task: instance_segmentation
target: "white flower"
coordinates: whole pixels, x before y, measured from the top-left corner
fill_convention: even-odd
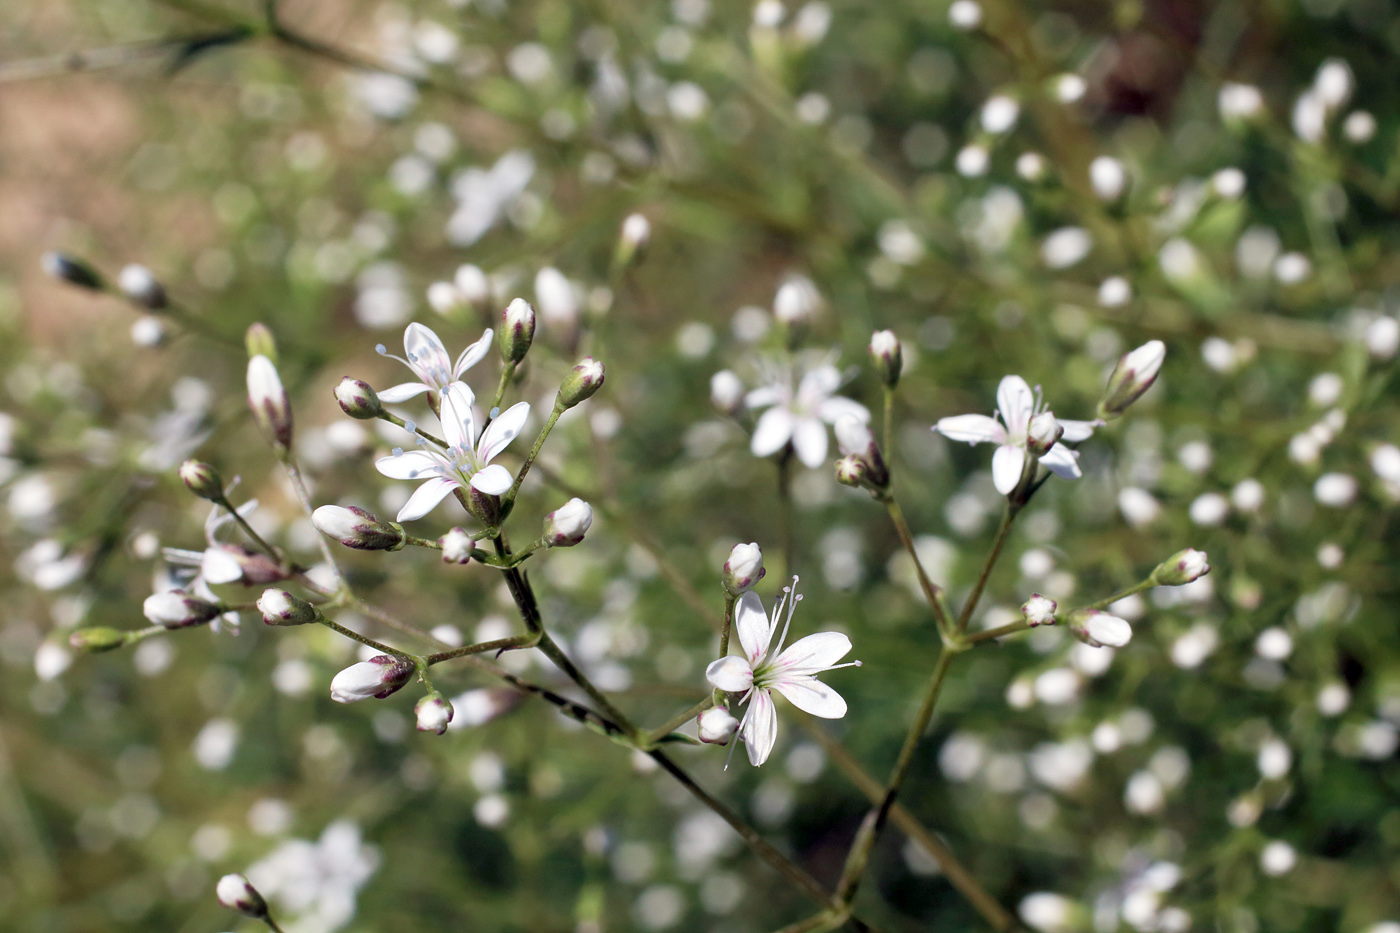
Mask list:
[[[591,525],[593,514],[590,504],[576,497],[571,499],[563,506],[549,513],[544,520],[542,539],[547,547],[566,547],[573,546],[581,542]]]
[[[802,371],[800,364],[796,369],[784,367],[771,374],[766,385],[749,392],[745,398],[746,406],[754,409],[768,407],[755,426],[750,449],[755,456],[766,457],[776,453],[791,442],[799,460],[810,468],[817,468],[825,461],[829,444],[825,423],[832,424],[843,414],[851,414],[864,423],[870,420],[869,410],[858,403],[834,394],[842,382],[841,373],[827,361]]]
[[[1021,479],[1027,454],[1027,440],[1031,420],[1042,411],[1042,402],[1021,376],[1009,375],[1002,379],[997,392],[1000,418],[976,414],[971,414],[942,418],[933,429],[953,440],[975,445],[982,442],[992,442],[999,445],[993,456],[992,471],[995,488],[1004,495],[1013,491]],[[1082,475],[1076,461],[1078,454],[1060,443],[1056,443],[1038,460],[1052,472],[1064,478],[1077,478]],[[1095,424],[1081,421],[1058,421],[1064,431],[1062,438],[1073,442],[1088,439]]]
[[[741,596],[736,608],[735,625],[743,656],[729,656],[713,661],[706,670],[707,681],[722,691],[742,695],[739,702],[750,704],[738,727],[752,765],[759,766],[768,758],[776,741],[777,719],[771,692],[776,690],[800,709],[820,718],[837,719],[846,715],[847,705],[838,693],[815,678],[817,674],[842,667],[859,666],[860,662],[836,663],[852,649],[848,636],[832,631],[805,636],[784,650],[783,646],[795,607],[801,597],[787,586],[770,619],[758,595],[750,591]],[[772,643],[780,618],[783,624],[775,648]]]
[[[736,374],[729,370],[722,370],[714,374],[711,378],[711,400],[716,409],[726,414],[735,415],[742,407],[745,393],[742,382]]]
[[[384,698],[402,688],[414,673],[414,664],[402,658],[388,655],[379,655],[369,660],[357,663],[339,672],[332,680],[330,690],[332,699],[340,703],[349,703],[371,698]]]
[[[820,309],[822,302],[821,296],[814,283],[806,276],[792,275],[781,284],[775,295],[773,307],[774,317],[780,322],[789,326],[809,323]]]
[[[485,356],[493,339],[493,330],[487,329],[478,341],[466,348],[453,364],[444,344],[433,330],[416,322],[407,325],[404,337],[405,359],[388,353],[382,345],[375,348],[379,353],[404,363],[417,375],[420,381],[400,384],[376,393],[382,403],[401,403],[428,391],[444,392],[448,386],[460,380],[461,376]]]
[[[1035,592],[1021,608],[1021,612],[1030,626],[1035,627],[1041,625],[1053,625],[1056,621],[1055,616],[1058,606],[1057,601]]]
[[[431,732],[440,735],[445,733],[454,715],[453,705],[439,694],[431,694],[424,697],[415,705],[416,727],[418,731]]]
[[[453,489],[470,487],[486,495],[500,495],[509,490],[513,482],[512,474],[503,466],[490,463],[520,432],[529,414],[529,403],[520,402],[503,412],[477,437],[473,411],[474,397],[470,389],[462,383],[454,383],[444,389],[442,397],[442,428],[448,448],[444,451],[435,447],[406,452],[397,449],[393,455],[377,460],[376,467],[381,473],[395,479],[426,479],[399,511],[396,520],[402,522],[424,517]]]

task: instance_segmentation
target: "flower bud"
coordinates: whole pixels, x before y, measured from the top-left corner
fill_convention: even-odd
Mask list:
[[[1165,358],[1166,348],[1162,341],[1153,340],[1125,354],[1118,362],[1109,378],[1098,408],[1100,418],[1110,418],[1119,416],[1151,386],[1157,377]]]
[[[892,330],[882,330],[874,333],[869,344],[869,350],[874,367],[884,385],[892,389],[897,385],[902,371],[902,351],[900,343]]]
[[[203,499],[214,502],[222,502],[225,497],[222,479],[215,467],[205,462],[190,458],[179,467],[178,475],[191,492]]]
[[[1095,609],[1080,609],[1072,613],[1067,621],[1070,631],[1083,642],[1093,647],[1121,647],[1129,643],[1132,636],[1132,629],[1127,621],[1104,611]]]
[[[715,706],[701,713],[697,718],[697,726],[698,736],[701,742],[723,746],[728,744],[738,729],[739,721],[723,706]]]
[[[1064,433],[1064,428],[1059,423],[1052,412],[1046,411],[1035,415],[1030,419],[1027,430],[1027,452],[1039,459],[1050,451]]]
[[[865,467],[862,483],[876,490],[883,490],[889,487],[890,477],[888,467],[868,425],[854,415],[844,414],[837,419],[834,428],[840,452],[846,457],[854,457]]]
[[[643,256],[650,240],[651,232],[650,221],[641,213],[634,213],[627,216],[622,225],[619,239],[614,258],[615,264],[620,267],[629,265]]]
[[[456,564],[466,564],[470,562],[474,548],[474,542],[471,536],[462,527],[454,527],[446,534],[440,537],[438,543],[442,550],[442,558],[445,563]]]
[[[354,664],[338,673],[332,680],[330,690],[332,699],[337,702],[348,703],[371,698],[385,698],[403,687],[412,676],[415,670],[414,664],[405,658],[386,655],[378,655],[368,660]]]
[[[168,298],[164,288],[149,269],[139,264],[129,264],[119,272],[118,287],[123,294],[134,303],[150,310],[161,310],[168,306]]]
[[[512,300],[502,314],[499,336],[501,354],[504,361],[518,364],[524,359],[532,343],[536,327],[536,314],[531,305],[523,299],[517,298]]]
[[[452,704],[439,694],[433,693],[424,697],[415,705],[416,727],[418,731],[434,733],[440,735],[444,734],[455,713]]]
[[[116,649],[126,645],[127,633],[108,627],[87,627],[72,632],[69,637],[69,644],[74,650],[91,653],[100,653]]]
[[[464,302],[460,293],[453,283],[442,281],[438,281],[430,284],[426,292],[426,298],[429,305],[436,313],[445,316],[451,315],[463,307]]]
[[[555,404],[564,409],[572,408],[595,394],[604,382],[605,372],[603,364],[591,357],[587,357],[575,366],[562,382]]]
[[[261,323],[253,323],[245,333],[245,347],[250,358],[260,355],[265,356],[275,364],[279,361],[275,339],[267,326]]]
[[[292,414],[289,400],[274,364],[267,356],[259,354],[250,358],[247,374],[248,403],[255,419],[265,433],[282,449],[289,449],[292,441]]]
[[[338,541],[346,547],[367,550],[400,550],[405,542],[402,527],[394,523],[383,521],[364,509],[352,506],[346,507],[328,505],[317,508],[312,515],[313,524],[324,534]]]
[[[863,460],[855,455],[848,455],[837,460],[835,466],[835,475],[838,482],[851,487],[860,488],[865,486],[868,478],[868,469]]]
[[[362,420],[378,418],[384,412],[376,391],[367,383],[347,376],[337,386],[334,391],[336,399],[342,410],[351,417]]]
[[[571,499],[562,507],[548,514],[544,519],[542,537],[546,547],[568,547],[576,545],[582,541],[591,524],[593,515],[591,507],[587,502],[575,497]]]
[[[54,278],[79,287],[96,291],[105,290],[105,283],[99,273],[84,261],[60,252],[52,251],[44,254],[41,260],[42,267],[47,274]]]
[[[1178,586],[1191,583],[1210,572],[1207,554],[1202,551],[1188,548],[1179,552],[1160,564],[1154,571],[1151,578],[1154,584],[1164,586]]]
[[[1037,593],[1031,596],[1021,608],[1021,612],[1030,626],[1053,625],[1056,621],[1055,614],[1058,608],[1057,601]]]
[[[812,281],[804,276],[797,275],[789,278],[780,286],[775,296],[773,309],[775,318],[781,323],[789,327],[809,325],[820,308],[821,297]]]
[[[255,889],[243,874],[231,873],[222,877],[216,885],[216,895],[220,904],[228,909],[236,911],[249,918],[260,919],[268,917],[268,907],[262,895]]]
[[[725,588],[731,595],[737,595],[752,588],[766,574],[761,550],[756,543],[741,543],[734,546],[722,569],[722,581]]]
[[[730,370],[721,370],[711,377],[710,387],[712,403],[717,410],[728,415],[735,415],[743,408],[745,393],[744,385],[738,376]]]
[[[309,602],[279,588],[267,588],[256,602],[256,607],[262,614],[265,624],[279,626],[307,624],[318,621],[321,617],[321,612]]]
[[[174,629],[207,623],[223,611],[219,605],[199,598],[184,590],[174,589],[152,594],[143,601],[143,612],[147,619],[168,629]]]

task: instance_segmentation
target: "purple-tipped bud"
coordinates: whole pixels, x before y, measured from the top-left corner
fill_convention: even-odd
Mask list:
[[[1191,583],[1210,572],[1207,554],[1202,551],[1188,548],[1179,552],[1160,564],[1152,574],[1153,584],[1165,586],[1178,586]]]
[[[558,393],[556,405],[564,409],[572,408],[591,397],[603,385],[605,376],[604,364],[588,356],[578,363],[564,379]]]
[[[307,624],[318,621],[321,617],[320,611],[309,602],[282,589],[276,588],[267,588],[256,602],[256,607],[262,614],[265,624],[279,626]]]
[[[1028,624],[1032,627],[1055,624],[1058,607],[1057,601],[1037,593],[1031,596],[1021,608],[1022,613]]]
[[[725,746],[731,741],[739,726],[739,721],[723,706],[716,706],[701,713],[697,718],[697,726],[698,736],[701,742]]]
[[[536,326],[536,314],[532,306],[525,299],[517,298],[512,300],[503,312],[499,332],[501,356],[505,362],[518,364],[524,359],[532,344]]]
[[[1071,632],[1082,641],[1093,647],[1122,647],[1130,642],[1133,630],[1127,621],[1104,611],[1095,609],[1081,609],[1070,614],[1067,624]]]
[[[284,389],[274,363],[267,356],[260,354],[250,358],[247,374],[248,403],[255,419],[266,435],[284,450],[290,448],[292,441],[292,413],[289,399]]]
[[[722,569],[722,583],[729,593],[736,596],[750,589],[760,581],[766,572],[760,547],[755,543],[741,543],[734,546]]]
[[[442,558],[445,563],[456,564],[466,564],[470,562],[474,548],[474,540],[464,528],[455,527],[440,538],[438,543],[442,550]]]
[[[546,547],[571,547],[581,542],[591,525],[593,515],[591,507],[588,503],[578,498],[572,498],[563,506],[549,513],[544,519],[542,537]]]
[[[74,650],[90,653],[100,653],[116,649],[126,645],[127,633],[108,627],[87,627],[72,632],[69,637],[69,644]]]
[[[722,370],[712,375],[710,386],[712,404],[719,411],[728,415],[735,415],[744,407],[745,389],[739,377],[731,370]]]
[[[1099,417],[1107,419],[1119,416],[1155,382],[1164,360],[1166,351],[1165,344],[1155,339],[1125,354],[1119,361],[1109,378],[1098,408]]]
[[[846,457],[854,457],[864,465],[865,472],[861,482],[875,490],[887,489],[890,482],[890,473],[869,425],[853,415],[847,414],[838,418],[834,426],[839,450]]]
[[[433,693],[422,698],[415,706],[416,727],[418,731],[434,733],[440,735],[444,734],[455,713],[452,704],[439,694]]]
[[[366,382],[346,376],[336,387],[334,393],[337,401],[344,413],[355,419],[366,420],[377,418],[383,414],[383,408],[375,390]]]
[[[184,590],[176,589],[154,593],[143,601],[143,612],[147,619],[168,629],[175,629],[207,623],[224,611],[221,606],[199,598]]]
[[[869,344],[869,351],[875,371],[885,386],[892,389],[897,385],[902,371],[902,351],[900,343],[893,331],[882,330],[874,333]]]
[[[868,474],[868,468],[862,459],[853,455],[848,455],[837,460],[835,464],[835,477],[839,483],[855,488],[862,488],[866,486]]]
[[[179,467],[178,474],[183,483],[198,497],[214,502],[222,502],[225,496],[223,483],[220,474],[211,464],[190,458]]]
[[[217,884],[216,893],[219,903],[226,908],[240,913],[249,918],[260,919],[268,917],[268,907],[263,897],[242,874],[233,873],[223,876]]]
[[[84,261],[63,253],[52,251],[44,254],[41,260],[42,267],[47,274],[54,278],[72,285],[99,292],[105,289],[105,282],[97,271]]]
[[[313,524],[324,534],[350,548],[366,550],[397,550],[403,547],[405,539],[402,527],[394,523],[381,520],[368,511],[354,506],[347,507],[327,505],[317,508],[312,515]]]
[[[153,311],[161,310],[169,306],[168,297],[163,286],[149,269],[139,264],[129,264],[120,271],[118,281],[119,290],[132,302]]]
[[[403,687],[413,675],[415,668],[412,662],[404,658],[387,655],[380,655],[353,665],[338,673],[332,680],[330,691],[333,700],[342,703],[349,703],[371,698],[385,698]]]
[[[1042,457],[1052,449],[1065,431],[1051,412],[1045,411],[1034,415],[1028,424],[1026,449],[1028,453],[1037,458]]]

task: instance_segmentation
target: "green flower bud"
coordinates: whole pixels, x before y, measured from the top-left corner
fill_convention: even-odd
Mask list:
[[[336,387],[335,396],[339,405],[346,414],[353,418],[364,420],[377,418],[384,412],[376,392],[368,383],[346,376]]]
[[[604,381],[605,371],[602,363],[592,358],[588,357],[578,363],[564,379],[559,390],[556,404],[563,409],[571,408],[586,400],[598,391]]]
[[[127,639],[126,633],[109,627],[89,627],[76,630],[69,635],[69,643],[72,648],[78,651],[93,653],[99,653],[116,649],[125,646]]]
[[[225,499],[224,488],[220,474],[211,464],[190,458],[179,467],[178,475],[191,492],[203,499],[214,502],[221,502]]]

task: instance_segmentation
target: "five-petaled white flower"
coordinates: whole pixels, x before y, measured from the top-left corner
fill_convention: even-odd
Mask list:
[[[1032,418],[1045,410],[1038,389],[1034,393],[1024,379],[1016,375],[1008,375],[1001,380],[997,393],[999,417],[971,414],[941,418],[933,429],[953,440],[975,445],[982,442],[991,442],[999,445],[993,456],[992,471],[995,488],[1003,495],[1013,492],[1020,480],[1026,463],[1028,432]],[[1038,459],[1050,471],[1063,478],[1079,478],[1082,474],[1077,463],[1078,454],[1061,443],[1056,443]],[[1064,429],[1061,440],[1075,442],[1087,439],[1097,424],[1093,422],[1059,420],[1058,424]]]
[[[425,392],[434,391],[440,394],[450,385],[458,382],[463,374],[483,358],[489,349],[493,338],[493,330],[487,329],[479,340],[467,347],[453,364],[442,341],[433,330],[415,321],[407,326],[404,338],[405,358],[401,358],[387,352],[382,344],[375,348],[380,354],[400,361],[411,369],[420,381],[401,384],[376,392],[380,401],[386,403],[402,403]]]
[[[465,384],[451,383],[442,392],[442,429],[448,447],[445,451],[434,446],[407,452],[398,449],[390,456],[377,460],[376,467],[382,474],[395,479],[426,480],[412,495],[399,512],[396,520],[401,522],[420,518],[430,512],[453,489],[470,487],[484,494],[501,496],[512,487],[513,475],[505,467],[491,462],[520,432],[529,414],[529,403],[520,402],[503,412],[477,436],[473,411],[474,395]]]
[[[729,656],[714,660],[706,670],[707,680],[717,689],[742,696],[738,702],[750,704],[738,727],[752,765],[763,765],[776,742],[777,718],[771,691],[776,690],[803,711],[822,718],[839,719],[847,713],[847,704],[836,691],[816,679],[817,674],[842,667],[861,666],[859,661],[837,664],[852,648],[849,638],[842,633],[828,632],[809,635],[783,649],[793,612],[801,597],[795,593],[796,576],[791,587],[786,587],[770,618],[765,612],[760,598],[750,590],[741,596],[736,607],[735,625],[743,656]],[[771,642],[781,620],[783,626],[775,647]]]
[[[820,467],[826,458],[829,444],[826,424],[833,424],[842,415],[849,414],[866,423],[870,418],[870,412],[857,402],[834,394],[843,381],[840,371],[827,360],[804,369],[800,363],[795,366],[781,365],[765,375],[766,384],[749,392],[744,402],[750,409],[769,408],[758,420],[751,441],[751,450],[755,456],[766,457],[778,452],[790,442],[799,460],[810,468]]]

